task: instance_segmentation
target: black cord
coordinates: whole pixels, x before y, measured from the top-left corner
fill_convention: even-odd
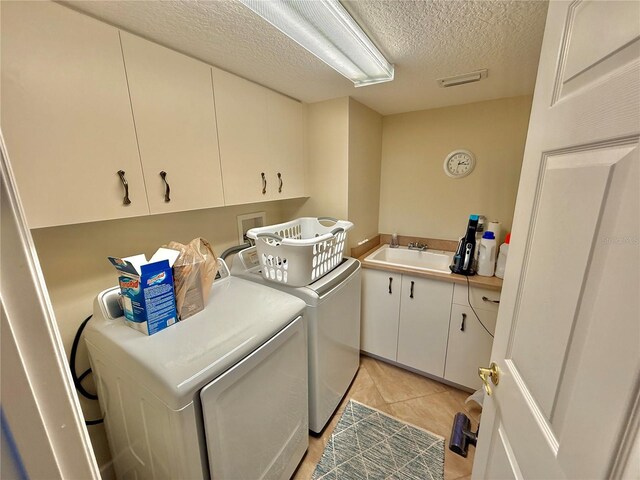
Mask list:
[[[72,378],[75,386],[79,393],[80,393],[87,398],[93,400],[97,400],[98,396],[87,391],[81,384],[82,380],[92,373],[91,367],[78,376],[76,370],[76,360],[77,352],[81,335],[88,322],[92,317],[90,314],[80,325],[75,335],[71,349],[70,360],[70,369]],[[98,419],[96,420],[85,420],[85,424],[88,426],[95,425],[103,423],[104,419]]]
[[[82,374],[80,378],[78,376],[76,372],[76,361],[77,351],[81,335],[88,322],[92,317],[90,314],[81,324],[77,331],[73,341],[70,358],[70,364],[72,377],[76,389],[84,396],[89,399],[94,400],[98,399],[97,395],[90,393],[86,390],[84,388],[81,383],[81,379],[83,379],[92,371],[89,369]]]
[[[470,288],[469,277],[465,276],[467,283],[467,294],[469,306],[470,306],[477,319],[486,332],[492,337],[490,338],[494,338],[494,336],[487,328],[483,323],[471,303],[470,298]]]

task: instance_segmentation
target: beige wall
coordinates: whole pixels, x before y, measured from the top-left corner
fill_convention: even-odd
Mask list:
[[[529,118],[532,96],[524,96],[387,116],[383,118],[382,163],[379,232],[455,240],[464,234],[469,214],[485,214],[489,220],[501,220],[504,229],[510,229],[512,220]],[[477,163],[474,173],[462,179],[451,179],[443,172],[443,162],[448,153],[460,148],[470,150],[476,155]]]
[[[307,105],[307,117],[306,140],[308,156],[308,166],[306,174],[307,193],[310,198],[303,202],[294,203],[288,212],[292,218],[304,216],[331,216],[341,219],[347,218],[348,155],[348,142],[349,100],[347,97]]]
[[[149,257],[159,247],[172,240],[185,243],[200,235],[210,241],[218,255],[230,246],[238,244],[237,215],[254,212],[265,211],[267,223],[278,223],[286,220],[282,215],[288,201],[258,204],[219,208],[48,228],[32,230],[37,252],[50,296],[65,349],[69,355],[74,335],[82,320],[92,313],[94,299],[101,290],[117,285],[117,274],[106,258],[111,255],[120,256],[144,253]],[[102,425],[88,427],[99,464],[104,466],[110,457]],[[98,403],[79,396],[86,419],[100,418]],[[80,374],[89,366],[85,347],[82,343],[78,353],[77,370]],[[83,384],[91,391],[95,391],[89,379]],[[103,477],[110,478],[112,473],[108,468]]]
[[[378,216],[382,127],[382,116],[369,108],[350,98],[346,97],[307,105],[308,120],[306,136],[309,156],[307,180],[309,199],[305,201],[290,202],[284,214],[290,218],[327,215],[352,221],[354,225],[348,236],[349,248],[357,244],[360,240],[378,233]]]
[[[349,243],[351,247],[366,238],[370,238],[378,233],[381,155],[382,131],[382,116],[373,110],[350,98],[349,107],[349,145],[348,178],[348,218],[354,223],[354,227],[349,233]]]

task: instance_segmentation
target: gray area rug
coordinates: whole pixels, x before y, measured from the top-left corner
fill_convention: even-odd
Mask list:
[[[312,476],[313,480],[444,480],[444,438],[409,424],[350,399],[335,429]]]

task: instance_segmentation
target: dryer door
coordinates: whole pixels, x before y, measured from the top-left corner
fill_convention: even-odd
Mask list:
[[[307,348],[306,329],[302,317],[298,318],[257,350],[202,389],[200,393],[211,477],[217,479],[289,479],[308,447],[307,374]]]

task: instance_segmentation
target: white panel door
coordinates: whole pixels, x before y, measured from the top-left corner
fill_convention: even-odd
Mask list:
[[[268,173],[270,182],[274,186],[269,191],[269,196],[275,199],[281,199],[299,197],[305,195],[304,140],[304,108],[301,103],[274,92],[267,91],[268,136],[270,153]]]
[[[269,176],[268,163],[269,156],[267,136],[267,90],[263,87],[216,68],[212,68],[221,161],[226,205],[258,202],[268,200],[273,190],[277,189],[276,176]]]
[[[142,215],[149,213],[130,104],[122,53],[117,29],[52,2],[1,2],[1,49],[2,101],[1,124],[29,227],[33,228]],[[124,171],[130,204],[124,202],[124,188],[117,171]]]
[[[21,202],[18,196],[4,142],[0,135],[0,226],[2,246],[0,253],[0,328],[0,359],[2,370],[0,381],[2,422],[1,461],[0,475],[3,479],[14,478],[70,479],[75,478],[99,480],[101,476],[71,377],[67,359],[32,237],[27,227]]]
[[[402,275],[394,273],[369,269],[363,269],[362,278],[362,314],[361,337],[361,350],[395,362],[397,353],[398,329]]]
[[[224,206],[211,73],[210,66],[181,54],[128,33],[121,32],[122,45],[137,135],[151,213],[161,213]]]
[[[500,379],[485,403],[473,474],[475,478],[617,478],[625,467],[631,443],[623,440],[634,436],[639,422],[638,393],[640,366],[640,250],[639,246],[640,160],[638,144],[640,121],[640,2],[576,2],[550,2],[517,203],[492,358],[498,367]]]
[[[397,362],[439,377],[444,377],[445,358],[447,347],[447,341],[453,289],[453,283],[403,275],[402,282],[402,293],[400,307]]]

